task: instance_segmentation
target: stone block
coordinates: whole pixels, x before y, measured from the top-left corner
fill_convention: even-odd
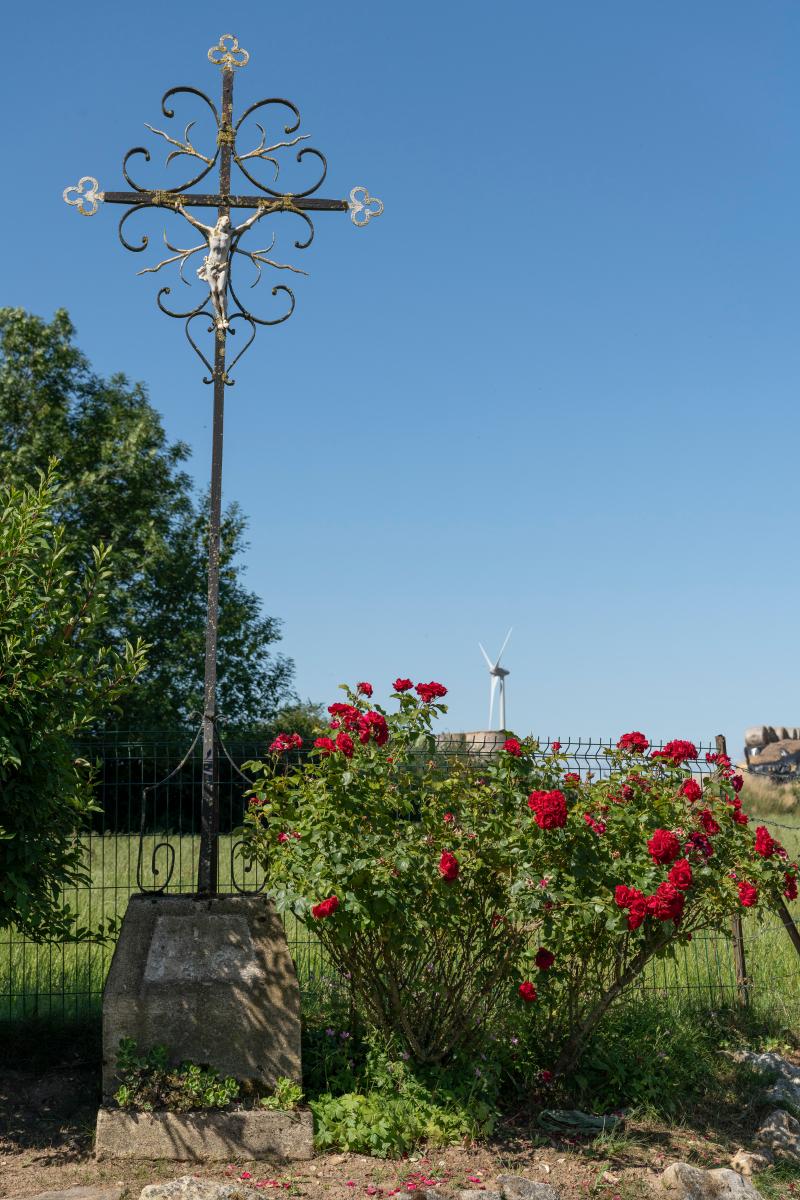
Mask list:
[[[135,895],[129,901],[105,987],[103,1002],[103,1093],[108,1098],[117,1089],[116,1060],[120,1039],[132,1037],[143,1052],[159,1044],[166,1045],[172,1061],[207,1063],[222,1075],[270,1086],[281,1076],[300,1082],[300,998],[296,974],[281,921],[269,900],[262,896],[225,896]]]
[[[306,1160],[313,1156],[313,1118],[309,1110],[282,1111],[261,1109],[201,1112],[182,1114],[172,1112],[132,1113],[118,1109],[101,1108],[98,1113],[95,1146],[97,1159],[156,1159],[197,1162],[271,1159]]]

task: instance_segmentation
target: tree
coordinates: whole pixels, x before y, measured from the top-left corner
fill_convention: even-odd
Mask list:
[[[74,329],[65,310],[58,311],[50,323],[18,309],[0,309],[0,478],[32,485],[53,455],[59,459],[60,487],[54,512],[69,532],[67,556],[75,568],[90,560],[92,545],[112,544],[116,569],[100,633],[117,649],[135,635],[151,643],[147,666],[133,692],[122,699],[121,727],[168,729],[184,723],[202,704],[206,589],[206,506],[195,498],[190,478],[182,467],[191,453],[185,442],[170,443],[143,384],[131,384],[122,373],[105,379],[95,374],[74,341]],[[246,519],[235,505],[225,512],[222,529],[219,644],[219,710],[228,723],[239,728],[269,726],[279,706],[298,702],[292,692],[293,661],[271,649],[280,639],[280,620],[264,614],[260,599],[242,584],[239,557],[245,546]]]
[[[75,755],[74,738],[104,716],[109,707],[123,696],[144,668],[144,645],[125,643],[119,651],[109,646],[102,631],[113,586],[108,547],[93,548],[91,565],[78,573],[70,565],[72,547],[64,527],[54,523],[57,495],[52,469],[36,487],[0,486],[0,929],[12,924],[34,940],[55,940],[89,932],[75,929],[73,914],[62,904],[65,887],[86,882],[81,845],[75,834],[93,808],[90,764]]]

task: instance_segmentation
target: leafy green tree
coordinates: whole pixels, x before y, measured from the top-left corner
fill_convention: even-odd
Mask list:
[[[108,605],[99,632],[118,649],[126,639],[140,635],[151,645],[147,666],[134,690],[121,700],[120,727],[167,729],[183,723],[202,704],[206,594],[206,506],[195,498],[190,478],[182,467],[191,453],[185,442],[170,443],[143,386],[118,373],[105,380],[94,373],[74,340],[74,329],[65,310],[58,311],[49,323],[20,309],[0,308],[0,479],[33,485],[53,455],[58,458],[60,486],[55,512],[70,533],[65,553],[75,568],[90,560],[92,545],[113,545],[115,568]],[[230,725],[241,728],[270,727],[279,706],[298,703],[291,689],[294,662],[272,650],[280,638],[280,621],[263,613],[260,599],[243,585],[239,565],[247,520],[234,504],[224,514],[222,533],[219,642],[219,711]]]
[[[36,941],[89,933],[75,928],[73,916],[62,901],[65,887],[86,881],[81,846],[75,834],[93,809],[90,765],[75,756],[74,737],[96,723],[132,686],[144,667],[144,645],[125,642],[119,651],[109,646],[102,631],[113,587],[108,547],[93,548],[90,565],[78,572],[70,566],[72,548],[64,527],[53,520],[58,498],[52,470],[35,487],[0,486],[0,928],[13,924]]]

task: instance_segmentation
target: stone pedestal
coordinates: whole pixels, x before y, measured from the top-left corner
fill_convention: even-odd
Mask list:
[[[301,1081],[299,987],[281,921],[269,900],[262,896],[221,896],[139,895],[131,897],[111,964],[103,999],[103,1093],[108,1098],[117,1090],[116,1058],[121,1037],[134,1038],[142,1052],[164,1044],[172,1061],[189,1060],[210,1065],[222,1075],[271,1086],[279,1076]]]
[[[204,1162],[221,1161],[226,1162],[271,1159],[307,1160],[313,1156],[313,1119],[310,1110],[286,1111],[248,1110],[178,1114],[171,1112],[133,1113],[101,1108],[98,1115],[95,1145],[96,1159],[131,1159]]]

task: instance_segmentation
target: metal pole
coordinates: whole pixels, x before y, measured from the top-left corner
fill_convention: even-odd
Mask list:
[[[749,1003],[749,983],[747,975],[743,926],[740,913],[735,913],[731,919],[734,963],[738,1003],[745,1008]],[[717,752],[727,755],[727,746],[725,736],[720,734],[715,739]]]
[[[198,871],[198,892],[207,896],[216,892],[218,875],[219,801],[216,749],[216,728],[217,643],[219,600],[219,575],[226,343],[226,329],[217,323],[215,337],[212,450],[208,547],[208,589],[205,658],[203,725],[203,751],[200,849]],[[219,197],[229,197],[231,172],[231,142],[228,135],[231,129],[233,93],[233,69],[229,67],[222,71],[222,110],[220,126],[220,152]],[[218,217],[229,215],[230,207],[222,203],[218,209]]]

